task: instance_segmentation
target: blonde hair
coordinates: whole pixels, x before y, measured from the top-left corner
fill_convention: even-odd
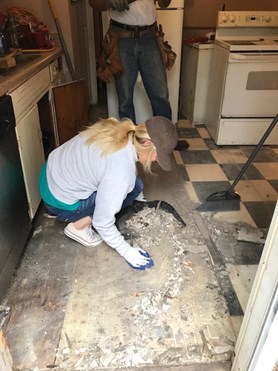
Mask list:
[[[136,125],[135,126],[131,120],[127,119],[120,121],[114,118],[110,118],[106,119],[102,119],[97,122],[80,133],[80,134],[86,138],[86,144],[90,145],[94,144],[100,151],[102,155],[106,156],[122,149],[127,145],[131,136],[132,136],[132,140],[136,150],[137,154],[139,154],[140,150],[148,150],[148,155],[146,163],[143,165],[145,172],[151,172],[151,154],[156,148],[150,140],[150,137],[147,131],[145,124]],[[151,142],[146,144],[146,140]]]

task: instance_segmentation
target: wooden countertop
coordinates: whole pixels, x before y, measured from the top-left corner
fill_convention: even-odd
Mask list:
[[[8,69],[0,71],[0,96],[7,94],[11,92],[23,83],[28,79],[48,65],[52,62],[58,57],[62,55],[62,49],[59,47],[55,47],[53,50],[45,52],[38,52],[39,56],[37,58],[24,63],[25,64],[19,64],[15,67]],[[34,52],[36,54],[38,53]]]

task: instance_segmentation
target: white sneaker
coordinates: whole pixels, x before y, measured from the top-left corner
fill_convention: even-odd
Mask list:
[[[74,223],[70,223],[65,227],[64,231],[65,235],[74,240],[87,247],[93,247],[97,246],[103,242],[102,238],[97,233],[93,231],[93,229],[89,225],[86,229],[80,230],[76,229],[73,224]]]
[[[147,200],[144,195],[142,191],[135,199],[137,201],[143,202],[147,202]]]
[[[52,214],[46,213],[42,214],[44,215],[44,217],[51,219],[56,219],[57,216]]]

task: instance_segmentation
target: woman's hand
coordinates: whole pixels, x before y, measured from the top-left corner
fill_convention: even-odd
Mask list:
[[[124,256],[124,257],[131,267],[137,269],[143,270],[147,268],[151,268],[154,264],[148,253],[146,251],[139,247],[130,247],[130,248]]]

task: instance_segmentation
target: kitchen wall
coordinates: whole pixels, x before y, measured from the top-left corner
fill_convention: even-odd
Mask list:
[[[79,2],[72,2],[69,0],[52,0],[57,12],[70,58],[77,71],[77,76],[81,77],[85,76],[92,80],[90,89],[93,90],[93,85],[95,85],[96,77],[92,75],[92,71],[95,72],[94,63],[95,58],[93,49],[90,51],[91,59],[87,62],[87,66],[84,65],[84,61],[87,57],[88,51],[85,45],[87,39],[84,35],[86,27],[93,29],[91,9],[88,10],[88,0],[79,0]],[[215,30],[217,13],[225,3],[226,10],[273,10],[278,11],[278,0],[237,0],[222,0],[185,0],[184,25],[183,38],[185,39],[194,36],[202,35]],[[8,5],[16,5],[33,13],[38,19],[43,21],[47,26],[51,34],[58,40],[56,27],[49,6],[48,0],[0,0],[0,11],[5,12]],[[79,8],[80,4],[86,4],[87,10],[88,23],[84,24],[86,18]],[[93,94],[93,101],[97,102],[97,95],[95,91]],[[90,42],[94,44],[93,35]]]
[[[184,23],[184,39],[193,35],[201,35],[214,30],[216,24],[217,12],[219,10],[225,5],[226,10],[274,10],[278,11],[278,0],[226,0],[224,3],[224,0],[185,0]],[[51,33],[56,33],[56,28],[50,12],[49,4],[47,0],[0,0],[0,10],[5,11],[8,5],[12,4],[17,5],[31,12],[39,19],[46,23]],[[68,50],[72,60],[74,60],[73,56],[74,52],[73,47],[73,40],[71,24],[70,8],[69,4],[71,0],[52,0],[57,12]],[[88,0],[80,0],[81,2]]]
[[[217,12],[224,4],[227,11],[228,10],[273,10],[278,11],[278,1],[276,0],[220,0],[185,0],[184,23],[184,36],[185,38],[193,34],[200,34],[214,29],[216,24]],[[47,0],[0,0],[0,10],[4,11],[9,4],[17,5],[33,13],[38,18],[46,23],[50,31],[55,33],[56,31],[55,24],[52,18],[48,2]],[[70,56],[73,57],[72,33],[71,29],[69,0],[52,0],[55,6],[64,35]],[[79,0],[83,2],[88,0]]]

